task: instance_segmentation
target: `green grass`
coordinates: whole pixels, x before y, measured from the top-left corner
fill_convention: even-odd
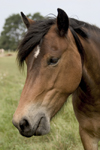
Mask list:
[[[78,127],[78,123],[75,117],[73,110],[71,100],[71,96],[68,101],[59,113],[55,116],[51,122],[51,130],[49,134],[41,137],[36,137],[26,138],[21,136],[18,131],[12,124],[12,120],[13,114],[15,111],[17,107],[21,92],[23,88],[25,80],[25,74],[21,74],[18,69],[16,62],[16,54],[12,54],[14,55],[10,57],[1,57],[0,60],[0,150],[83,150],[83,147],[79,136]]]

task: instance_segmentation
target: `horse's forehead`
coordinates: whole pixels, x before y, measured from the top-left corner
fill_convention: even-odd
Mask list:
[[[49,38],[56,37],[57,38],[58,37],[57,34],[57,26],[56,25],[52,25],[51,27],[45,36],[45,37],[51,39]]]
[[[64,44],[65,46],[67,45],[63,43],[66,43],[65,40],[64,40],[59,36],[57,32],[57,28],[56,25],[53,25],[45,36],[44,36],[43,40],[41,40],[39,45],[37,45],[34,53],[34,58],[37,58],[41,52],[42,49],[42,53],[44,50],[46,53],[50,51],[46,51],[48,50],[52,47],[53,50],[60,49],[61,45],[63,49]],[[47,48],[50,47],[49,49]]]
[[[64,38],[60,36],[58,30],[57,25],[53,25],[53,27],[52,25],[48,32],[45,36],[44,40],[45,39],[46,39],[46,43],[48,43],[48,41],[51,45],[53,44],[57,45],[56,44],[60,45],[60,43],[66,43],[66,39],[65,41],[66,37],[64,37]]]
[[[44,38],[44,42],[43,42],[45,47],[47,48],[49,47],[52,48],[50,47],[57,49],[65,49],[65,48],[68,44],[66,38],[67,37],[60,37],[56,29],[57,28],[53,28],[50,30],[49,31],[45,36]]]

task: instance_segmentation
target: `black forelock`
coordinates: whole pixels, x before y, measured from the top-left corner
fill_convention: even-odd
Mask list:
[[[45,35],[53,24],[55,24],[55,19],[44,19],[46,20],[37,21],[31,25],[23,40],[21,42],[18,48],[18,52],[17,59],[19,63],[19,67],[20,65],[22,68],[25,59],[29,54],[35,47],[35,46],[39,44],[41,40]]]

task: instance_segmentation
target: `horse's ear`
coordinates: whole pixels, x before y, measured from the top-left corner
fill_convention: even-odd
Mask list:
[[[57,10],[58,12],[57,21],[57,25],[59,32],[60,36],[65,36],[66,32],[67,33],[69,25],[69,19],[67,15],[62,9],[58,8]]]
[[[34,24],[34,21],[25,16],[23,12],[21,12],[22,19],[24,23],[27,28],[28,29],[33,22]]]

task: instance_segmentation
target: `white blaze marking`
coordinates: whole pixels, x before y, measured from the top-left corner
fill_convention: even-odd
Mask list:
[[[35,52],[34,57],[37,58],[40,52],[40,47],[38,45],[37,48]]]

